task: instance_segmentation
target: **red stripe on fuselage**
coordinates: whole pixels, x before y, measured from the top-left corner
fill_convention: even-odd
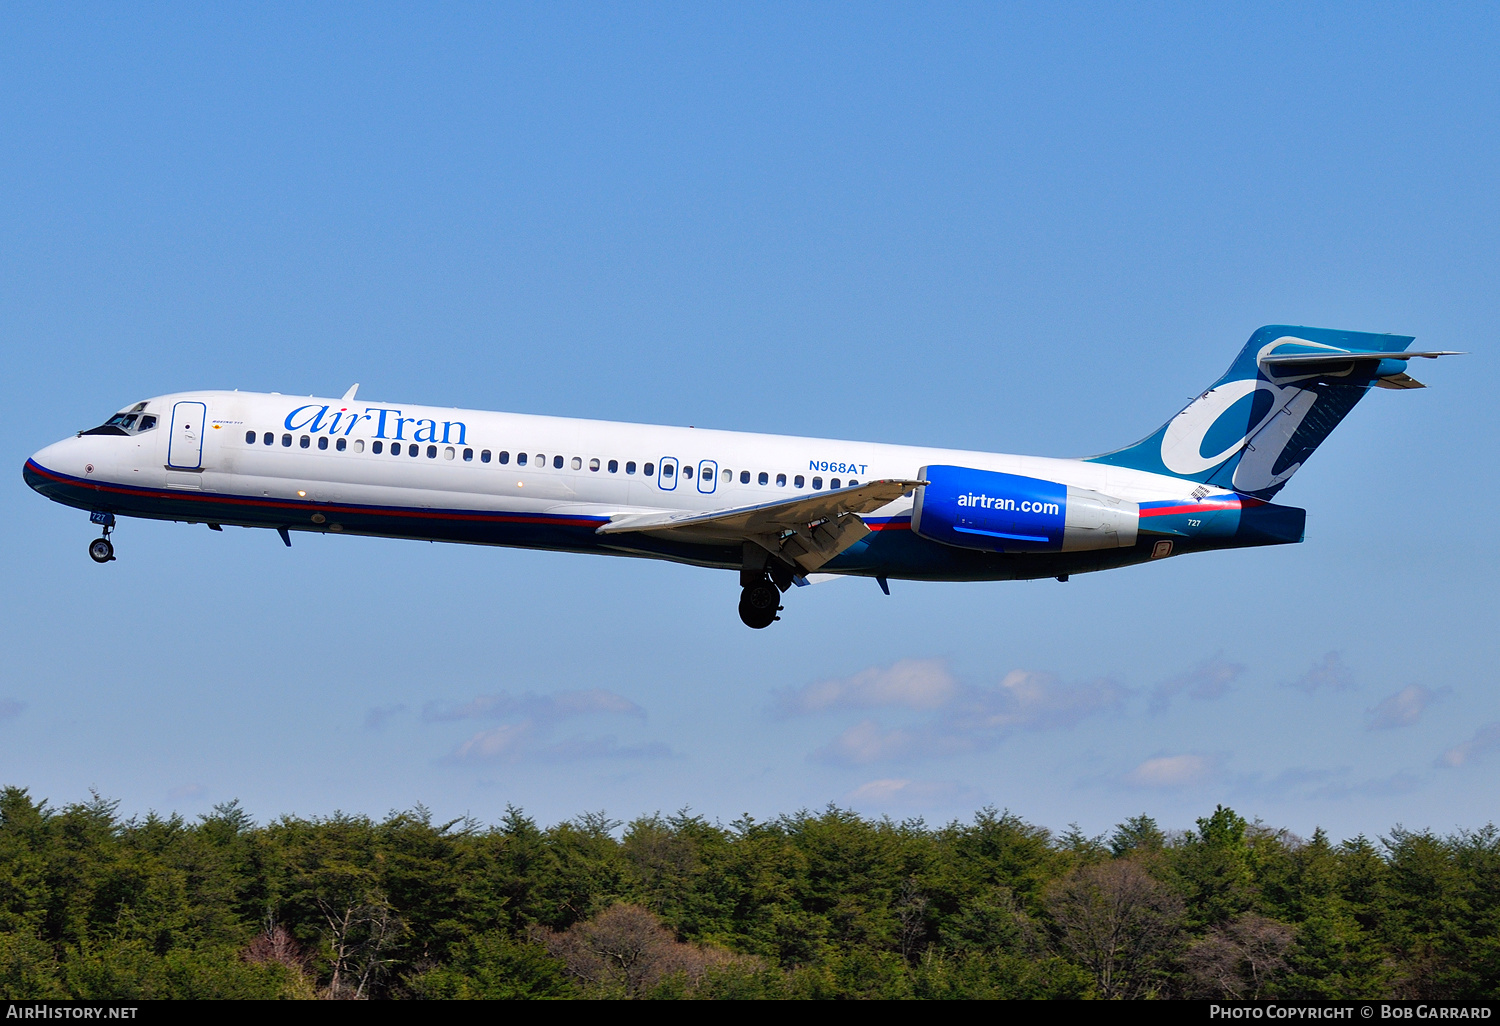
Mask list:
[[[285,509],[315,512],[503,523],[544,524],[567,526],[594,527],[606,521],[607,517],[587,518],[545,515],[468,513],[451,511],[336,505],[313,501],[305,502],[283,501],[187,491],[166,491],[130,486],[110,485],[82,480],[53,472],[28,459],[27,465],[39,474],[63,484],[100,492],[167,500],[184,500],[267,509]]]
[[[1145,517],[1231,509],[1249,508],[1264,504],[1262,500],[1246,498],[1154,507],[1141,507],[1139,517]]]

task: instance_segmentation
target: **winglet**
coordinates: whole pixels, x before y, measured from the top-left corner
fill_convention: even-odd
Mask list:
[[[341,398],[341,401],[348,402],[353,400],[359,387],[359,383],[354,383]]]

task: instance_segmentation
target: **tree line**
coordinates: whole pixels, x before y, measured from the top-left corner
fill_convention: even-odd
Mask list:
[[[1500,998],[1500,833],[1492,826],[1445,835],[1402,830],[1335,843],[1321,829],[1306,840],[1218,807],[1191,830],[1167,833],[1142,815],[1102,835],[1050,831],[993,808],[943,826],[865,818],[840,808],[722,824],[686,812],[619,823],[598,812],[544,828],[515,807],[493,826],[465,819],[439,823],[422,807],[376,820],[364,816],[284,817],[259,826],[233,801],[192,822],[175,815],[122,819],[102,797],[55,808],[12,786],[0,792],[0,998],[1033,998]]]

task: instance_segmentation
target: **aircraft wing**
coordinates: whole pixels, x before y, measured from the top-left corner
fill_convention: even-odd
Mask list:
[[[893,501],[926,482],[911,480],[886,479],[869,482],[851,488],[805,494],[782,500],[705,512],[677,512],[617,515],[596,530],[603,535],[639,533],[698,542],[753,542],[797,564],[805,573],[815,570],[871,532],[860,517]]]

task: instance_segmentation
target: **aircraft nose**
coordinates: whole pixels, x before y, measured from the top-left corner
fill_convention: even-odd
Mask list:
[[[37,491],[45,493],[50,485],[55,483],[57,473],[79,476],[80,468],[71,468],[73,452],[70,443],[75,439],[65,439],[42,448],[32,455],[23,467],[23,476],[27,484]]]

